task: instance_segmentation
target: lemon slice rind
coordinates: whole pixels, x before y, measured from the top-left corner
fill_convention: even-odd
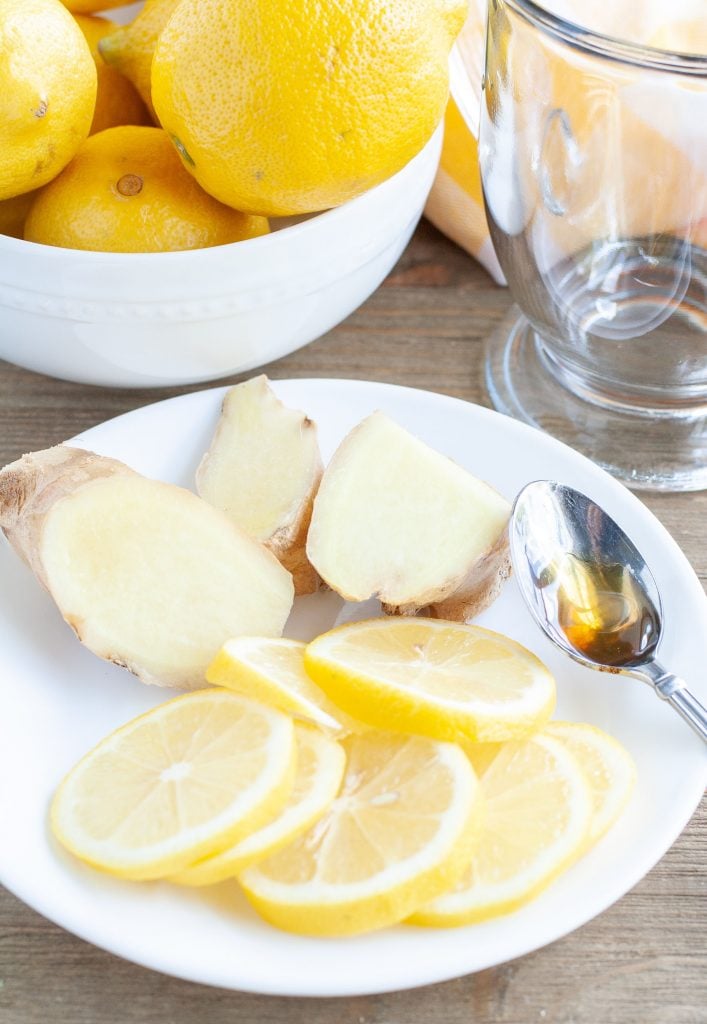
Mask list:
[[[628,803],[636,781],[636,766],[630,754],[616,739],[599,728],[587,723],[552,721],[544,728],[544,733],[566,745],[570,752],[578,761],[587,779],[593,798],[593,811],[587,841],[587,847],[594,845],[617,820]]]
[[[122,878],[143,879],[164,877],[233,842],[270,820],[285,804],[295,779],[296,749],[293,720],[278,711],[222,690],[201,690],[166,701],[116,730],[85,755],[63,780],[52,802],[50,816],[53,834],[65,848],[93,866]],[[185,825],[185,795],[202,818],[197,824]],[[144,818],[152,800],[156,813]],[[248,783],[239,785],[239,767]],[[257,752],[259,756],[257,771],[251,765]],[[204,738],[204,750],[199,751],[200,733]],[[147,826],[135,826],[141,815]],[[140,837],[131,844],[129,835]]]
[[[411,915],[408,923],[436,927],[446,927],[477,923],[515,910],[533,899],[570,865],[585,848],[592,815],[592,799],[589,787],[580,765],[562,742],[544,734],[536,734],[528,740],[508,743],[505,757],[511,757],[514,750],[525,744],[537,744],[549,755],[563,787],[567,818],[564,827],[543,850],[534,852],[524,870],[509,878],[498,882],[480,880],[470,871],[456,887]],[[512,827],[507,827],[503,836],[494,831],[494,810],[492,798],[487,796],[487,825],[474,857],[484,854],[503,858],[503,845],[523,848],[524,838],[520,829],[514,835]],[[496,779],[503,766],[503,750],[489,766],[481,781],[482,790],[487,791],[495,769]],[[534,780],[530,777],[521,798],[528,801]]]
[[[324,634],[308,645],[305,654],[305,669],[331,700],[345,712],[374,727],[424,735],[444,741],[498,742],[522,737],[543,726],[555,708],[555,686],[553,676],[538,658],[515,641],[482,627],[423,618],[387,618],[350,623]],[[493,697],[494,687],[483,679],[483,659],[471,667],[478,681],[457,670],[454,677],[457,690],[467,686],[466,700],[452,699],[439,690],[446,669],[428,659],[425,644],[446,636],[457,640],[460,647],[467,642],[476,643],[488,653],[497,652],[507,663],[499,677],[509,692],[514,686],[518,696]],[[381,640],[394,645],[398,635],[400,652],[387,660],[371,658],[367,647]],[[414,644],[405,638],[406,632],[421,642]],[[485,692],[484,696],[474,693],[474,687]],[[521,672],[527,682],[518,682]],[[428,678],[430,690],[424,689]]]
[[[272,876],[272,861],[261,862],[241,873],[239,879],[250,901],[264,918],[277,927],[300,934],[322,936],[353,935],[394,924],[408,916],[415,907],[431,898],[429,893],[441,893],[461,875],[480,833],[483,808],[479,786],[468,759],[458,746],[419,738],[391,735],[385,741],[390,743],[391,756],[405,744],[417,744],[422,756],[434,756],[437,768],[442,767],[454,794],[447,805],[440,809],[441,821],[432,838],[409,856],[393,862],[367,877],[339,884],[317,877],[317,873],[301,882],[282,882]],[[349,766],[341,794],[323,818],[299,842],[299,850],[318,846],[329,859],[347,856],[347,849],[336,849],[339,813],[349,814],[346,802],[354,799],[347,792],[352,774]],[[288,846],[277,855],[285,865],[293,846]],[[400,830],[400,824],[392,815],[391,828]],[[357,743],[361,737],[352,737],[346,743]]]
[[[342,726],[338,719],[323,706],[328,703],[325,696],[304,671],[304,643],[286,638],[238,637],[227,642],[207,670],[207,680],[214,685],[221,686],[275,707],[289,714],[303,718],[333,732],[341,732]]]
[[[282,811],[272,820],[231,847],[191,865],[169,880],[182,885],[199,886],[217,883],[234,876],[253,864],[276,852],[310,827],[326,810],[338,793],[346,763],[345,753],[340,744],[315,728],[303,723],[295,723],[298,751],[298,767],[292,794]],[[300,785],[300,771],[305,767],[314,777],[304,790],[304,779]]]

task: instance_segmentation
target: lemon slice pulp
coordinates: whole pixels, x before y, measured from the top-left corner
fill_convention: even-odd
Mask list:
[[[294,785],[286,805],[273,820],[227,849],[198,861],[171,879],[180,884],[197,886],[215,883],[234,876],[240,871],[266,857],[293,840],[308,828],[321,816],[337,795],[345,768],[346,757],[341,745],[312,726],[296,722],[295,729],[297,744],[297,768]]]
[[[469,761],[459,747],[423,738],[373,732],[345,739],[348,762],[342,790],[325,815],[305,834],[272,856],[244,871],[239,877],[249,899],[266,920],[286,930],[309,935],[349,935],[383,927],[407,917],[417,906],[448,888],[462,873],[478,836],[482,811],[478,782]]]
[[[629,800],[636,778],[636,768],[632,757],[616,739],[597,727],[584,723],[552,721],[545,728],[543,733],[562,742],[580,764],[590,788],[592,800],[592,816],[587,840],[588,846],[594,845],[618,818]]]
[[[92,865],[122,877],[145,879],[168,875],[246,835],[274,816],[286,801],[294,781],[296,762],[294,727],[291,719],[282,713],[223,690],[206,690],[185,695],[161,704],[106,737],[75,766],[60,785],[51,807],[51,823],[55,836],[69,850]]]
[[[480,780],[485,799],[485,822],[481,838],[460,881],[448,892],[410,917],[412,923],[436,926],[468,924],[490,918],[515,909],[533,898],[566,868],[584,848],[592,817],[592,797],[581,767],[562,742],[544,734],[537,734],[529,739],[506,743],[489,765]]]
[[[309,675],[339,707],[373,726],[418,734],[444,740],[500,741],[527,735],[544,724],[554,709],[555,687],[552,675],[533,654],[509,638],[477,626],[420,618],[390,618],[355,622],[326,633],[307,645],[304,664]]]
[[[325,729],[337,732],[342,729],[342,723],[336,718],[337,709],[332,707],[325,695],[306,673],[304,665],[305,643],[285,638],[239,637],[227,642],[207,670],[207,680],[214,685],[218,685],[261,701],[288,713],[313,722]]]

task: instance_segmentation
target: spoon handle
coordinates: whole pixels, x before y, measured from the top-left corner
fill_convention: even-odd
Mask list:
[[[667,700],[703,740],[707,741],[707,710],[700,702],[688,689],[684,681],[679,677],[667,671],[655,661],[641,668],[654,687],[657,693],[662,699]]]
[[[703,739],[707,742],[707,710],[694,696],[688,689],[683,687],[668,697],[669,702]]]

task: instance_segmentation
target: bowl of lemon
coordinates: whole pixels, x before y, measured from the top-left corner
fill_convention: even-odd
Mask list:
[[[379,285],[402,252],[422,212],[437,167],[448,86],[448,55],[466,14],[463,0],[379,2],[311,5],[302,0],[156,0],[125,8],[111,0],[6,0],[0,30],[0,358],[56,377],[101,385],[142,387],[205,381],[260,366],[314,340],[343,319]]]

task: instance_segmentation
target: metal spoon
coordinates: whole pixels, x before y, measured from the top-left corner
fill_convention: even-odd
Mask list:
[[[591,668],[633,676],[651,684],[662,699],[667,700],[703,739],[707,741],[707,709],[689,692],[684,681],[664,668],[655,657],[662,633],[663,612],[656,582],[640,553],[622,530],[599,505],[580,492],[553,481],[536,481],[526,486],[516,498],[510,524],[510,550],[515,576],[531,613],[548,637],[576,661]]]

